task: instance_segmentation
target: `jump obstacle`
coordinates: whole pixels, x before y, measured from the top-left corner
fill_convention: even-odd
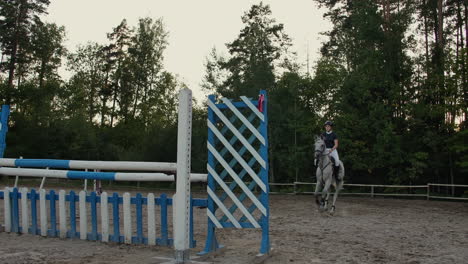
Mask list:
[[[228,99],[222,98],[222,103],[216,104],[214,96],[208,96],[208,162],[207,166],[208,176],[208,206],[207,210],[208,218],[208,233],[205,248],[201,255],[214,251],[222,246],[218,244],[215,234],[216,229],[227,228],[254,228],[262,230],[262,238],[259,256],[268,254],[270,250],[269,233],[269,200],[268,169],[267,98],[265,91],[261,91],[258,101],[253,101],[241,95],[242,102],[232,102]],[[258,197],[253,191],[257,186],[261,189]],[[251,204],[247,209],[245,201],[248,197]],[[253,215],[256,210],[257,216]],[[240,196],[235,195],[240,192]]]
[[[0,199],[4,199],[5,231],[55,237],[133,244],[141,244],[174,246],[176,263],[182,263],[190,259],[190,249],[197,245],[193,237],[193,207],[207,207],[208,232],[204,251],[198,254],[205,255],[220,248],[214,231],[218,228],[257,228],[262,230],[261,256],[270,252],[269,235],[267,106],[266,92],[262,90],[258,101],[242,97],[240,102],[232,102],[228,99],[222,97],[222,103],[216,104],[214,95],[209,97],[208,106],[208,174],[190,174],[191,130],[191,90],[185,89],[179,93],[179,110],[177,163],[100,161],[55,160],[47,159],[0,159],[0,175],[35,177],[56,178],[128,181],[176,181],[176,193],[172,199],[163,194],[158,198],[151,194],[144,198],[140,193],[133,197],[127,192],[120,198],[116,192],[112,195],[81,192],[77,195],[74,191],[67,194],[63,190],[56,194],[53,190],[48,193],[41,188],[38,193],[34,189],[29,192],[26,188],[6,188],[0,195]],[[193,199],[190,195],[190,182],[207,182],[208,199]],[[2,125],[0,129],[0,155],[4,152],[8,115],[8,107],[4,106],[2,110]],[[170,238],[167,226],[167,216],[168,206],[173,206],[173,230],[174,238]],[[155,207],[160,205],[160,236],[156,237]],[[146,213],[147,231],[143,232],[143,211]],[[79,225],[77,227],[76,204],[78,203]],[[258,197],[253,190],[257,187],[261,188]],[[39,224],[38,222],[37,201],[39,201]],[[131,230],[134,222],[136,227],[136,233]],[[251,201],[251,206],[246,207],[247,200]],[[57,224],[57,200],[59,216]],[[88,212],[90,212],[90,224],[88,224]],[[123,217],[123,231],[120,225]],[[113,213],[109,215],[109,205]],[[132,205],[136,214],[132,215]]]

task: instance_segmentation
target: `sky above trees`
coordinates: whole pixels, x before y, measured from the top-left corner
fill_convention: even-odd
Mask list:
[[[138,0],[133,1],[119,0],[82,0],[78,1],[51,1],[48,10],[49,14],[44,17],[45,21],[52,22],[65,27],[67,38],[64,45],[71,51],[75,51],[78,45],[91,41],[103,44],[107,42],[106,33],[116,26],[125,18],[131,26],[136,24],[139,18],[145,17],[162,18],[166,29],[169,33],[168,38],[169,44],[164,55],[165,67],[171,72],[175,74],[193,90],[196,97],[201,101],[205,96],[200,87],[205,70],[204,63],[214,46],[221,53],[227,54],[226,43],[233,41],[237,37],[242,26],[241,16],[254,4],[259,2],[250,0],[234,1],[218,1],[214,0],[202,1],[160,1]],[[307,53],[309,52],[310,68],[319,57],[319,51],[321,44],[326,38],[319,34],[331,28],[331,23],[323,18],[324,9],[320,9],[315,1],[305,0],[299,0],[292,2],[281,0],[269,0],[263,2],[270,5],[273,14],[277,21],[284,24],[285,30],[292,40],[292,50],[297,52],[298,62],[304,65],[303,71],[307,71]],[[63,66],[60,73],[66,78],[70,76]]]

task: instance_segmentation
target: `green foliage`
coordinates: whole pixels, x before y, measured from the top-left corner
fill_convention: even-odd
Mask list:
[[[310,78],[305,78],[296,73],[285,73],[270,92],[269,97],[270,101],[269,106],[269,124],[270,160],[272,173],[275,181],[286,182],[291,182],[302,179],[309,180],[314,173],[315,169],[312,165],[313,150],[311,147],[313,143],[314,137],[320,129],[319,120],[317,114],[311,114],[307,97],[302,95],[311,93],[316,90]]]
[[[57,70],[61,64],[61,59],[65,54],[66,50],[63,44],[65,37],[65,29],[62,25],[60,27],[55,24],[45,23],[40,23],[32,26],[31,47],[31,53],[35,62],[34,68],[38,75],[38,79],[39,87],[43,87],[44,81],[51,80],[59,80]]]
[[[464,129],[448,140],[448,145],[451,146],[448,150],[452,152],[456,155],[457,159],[456,162],[455,160],[457,166],[459,166],[462,172],[468,172],[468,143],[467,145],[468,139],[468,130]]]
[[[242,16],[242,21],[244,25],[236,39],[230,43],[226,44],[230,55],[229,59],[224,59],[216,54],[215,50],[212,51],[211,57],[206,64],[207,68],[207,74],[205,77],[205,88],[211,88],[218,94],[230,98],[237,98],[242,95],[251,97],[257,96],[259,90],[270,90],[275,84],[275,74],[276,69],[288,64],[286,60],[291,42],[289,38],[283,31],[284,26],[272,18],[272,13],[269,6],[262,3],[252,6],[249,11]],[[225,80],[220,80],[216,78],[224,70],[228,72]]]
[[[406,171],[407,171],[408,177],[410,181],[410,182],[414,182],[418,180],[418,178],[422,176],[424,172],[424,171],[428,166],[428,157],[429,157],[428,153],[424,152],[414,152],[416,153],[411,153],[408,158],[410,164]]]
[[[42,22],[39,16],[46,13],[46,9],[50,2],[49,0],[33,0],[29,1],[23,0],[9,0],[0,2],[0,48],[2,52],[2,56],[7,55],[8,59],[0,63],[0,71],[8,71],[8,84],[5,89],[4,94],[6,104],[11,104],[15,92],[13,84],[15,74],[18,75],[18,84],[27,72],[31,58],[31,33],[34,27],[40,26]]]

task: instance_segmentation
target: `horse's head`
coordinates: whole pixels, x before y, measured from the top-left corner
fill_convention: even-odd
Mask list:
[[[320,156],[321,155],[323,154],[326,148],[326,146],[324,140],[320,137],[317,136],[315,142],[315,159],[317,159],[318,160]]]

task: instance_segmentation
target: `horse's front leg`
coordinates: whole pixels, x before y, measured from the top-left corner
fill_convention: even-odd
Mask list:
[[[326,209],[327,209],[328,205],[329,192],[331,185],[332,181],[332,177],[327,177],[326,181],[325,182],[324,187],[322,191],[322,197],[325,197],[324,205],[323,208]]]
[[[316,182],[315,193],[314,193],[316,204],[319,206],[321,206],[322,201],[322,197],[320,191],[321,190],[323,186],[322,181],[322,172],[319,167],[318,169],[317,167],[316,174]]]
[[[329,190],[326,194],[325,198],[324,205],[325,210],[328,209],[330,194],[330,188]]]
[[[321,195],[319,191],[320,190],[321,184],[322,183],[318,182],[316,184],[314,196],[315,196],[315,200],[317,205],[320,205]]]

